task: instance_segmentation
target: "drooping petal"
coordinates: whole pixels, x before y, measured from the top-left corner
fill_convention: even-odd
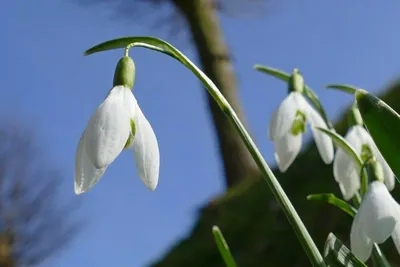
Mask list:
[[[124,90],[124,106],[127,111],[128,111],[128,115],[131,119],[135,120],[137,112],[136,110],[137,102],[137,101],[133,94],[131,90]]]
[[[359,125],[354,125],[349,129],[344,138],[353,148],[358,155],[360,156],[362,151],[362,145],[367,142],[365,141],[367,140],[369,135],[363,127]]]
[[[368,190],[362,202],[358,212],[361,226],[365,234],[374,242],[379,244],[384,242],[387,238],[391,236],[395,226],[399,219],[400,214],[398,205],[389,192],[387,188],[384,184],[377,181],[374,181],[369,185]]]
[[[302,142],[302,135],[300,134],[296,135],[296,136],[289,133],[279,139],[275,141],[275,158],[279,168],[281,172],[285,172],[293,162],[296,157],[298,154],[301,148]]]
[[[350,200],[360,188],[360,179],[359,175],[360,171],[354,162],[354,160],[342,150],[343,149],[338,148],[335,157],[333,165],[333,171],[335,179],[339,184],[342,193],[345,200]]]
[[[153,191],[157,187],[159,174],[160,157],[159,153],[159,149],[157,139],[153,130],[150,124],[142,112],[139,106],[137,104],[136,109],[137,114],[135,123],[136,129],[136,133],[134,137],[133,148],[134,155],[136,162],[136,166],[138,173],[139,177],[142,181],[149,189]]]
[[[307,119],[309,120],[316,145],[323,161],[327,164],[329,164],[333,161],[334,153],[333,143],[330,137],[324,133],[314,128],[315,127],[323,128],[328,129],[327,125],[319,113],[313,108],[309,105],[307,115]]]
[[[361,143],[359,151],[356,152],[361,153],[361,148],[362,144],[366,144],[369,146],[377,160],[381,165],[383,169],[383,172],[385,184],[390,191],[394,189],[395,183],[395,179],[394,174],[390,167],[385,160],[376,145],[372,138],[368,132],[364,127],[357,125],[358,126],[354,126],[355,130],[357,133],[355,138],[361,139]]]
[[[393,172],[389,165],[388,165],[386,161],[377,147],[371,137],[371,142],[373,142],[373,143],[369,145],[371,146],[373,153],[377,160],[381,165],[383,170],[384,181],[389,191],[393,190],[395,185],[395,177]]]
[[[373,242],[369,239],[363,231],[362,226],[360,222],[360,218],[359,211],[354,218],[351,229],[350,238],[350,244],[352,253],[358,258],[362,261],[365,262],[367,261],[371,254],[373,246]]]
[[[136,112],[137,101],[133,94],[131,90],[125,90],[124,101],[124,105],[130,119],[130,126],[135,126],[133,125],[131,123],[132,121],[135,122],[137,117],[137,110]],[[132,149],[135,132],[135,127],[134,128],[130,128],[130,132],[129,139],[126,144],[125,149],[130,149],[131,147]]]
[[[119,155],[127,141],[130,131],[129,117],[124,105],[124,91],[129,89],[122,86],[116,86],[111,91],[103,103],[99,106],[94,114],[89,121],[86,131],[85,141],[86,151],[94,166],[99,169],[107,167]]]
[[[303,108],[307,103],[304,104],[305,99],[300,93],[296,92],[292,92],[285,98],[279,106],[273,113],[269,124],[268,133],[269,139],[272,141],[278,140],[288,133],[296,116],[296,112],[303,109]]]
[[[398,252],[400,255],[400,223],[397,223],[392,234],[392,238]]]
[[[85,133],[83,133],[79,141],[78,146],[76,153],[75,164],[75,173],[74,186],[76,194],[81,194],[86,192],[94,186],[99,180],[107,169],[106,167],[104,168],[98,169],[93,165],[88,156],[85,150],[84,139]]]

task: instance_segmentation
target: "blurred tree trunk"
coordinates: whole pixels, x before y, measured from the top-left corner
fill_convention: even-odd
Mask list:
[[[204,71],[208,76],[217,86],[232,106],[240,119],[246,125],[237,94],[236,87],[236,81],[231,60],[228,49],[223,37],[214,1],[212,0],[171,0],[174,4],[181,12],[188,22],[194,43]],[[208,102],[218,137],[220,153],[221,153],[224,165],[226,186],[231,187],[246,178],[250,178],[260,174],[255,163],[244,144],[235,130],[233,125],[222,112],[209,94],[207,94]]]

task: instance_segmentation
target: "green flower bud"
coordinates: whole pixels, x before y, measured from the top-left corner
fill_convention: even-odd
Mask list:
[[[131,58],[127,56],[123,56],[118,62],[116,67],[114,76],[113,85],[114,87],[117,86],[121,85],[129,88],[133,88],[134,83],[135,79],[135,65],[132,59],[133,58]]]
[[[288,84],[288,89],[289,93],[292,92],[296,92],[303,93],[304,89],[304,79],[297,68],[296,67],[293,71],[293,72],[289,79]]]

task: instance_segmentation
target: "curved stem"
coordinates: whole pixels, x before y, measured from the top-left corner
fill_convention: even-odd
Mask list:
[[[171,46],[170,48],[179,55],[179,61],[189,68],[204,84],[208,92],[216,102],[222,111],[234,125],[236,129],[256,163],[260,170],[264,179],[269,186],[273,194],[278,201],[296,234],[309,258],[313,266],[325,266],[322,256],[298,214],[275,176],[242,123],[231,106],[219,90],[211,80],[196,66],[185,56],[177,50]],[[152,49],[152,46],[147,44],[138,42],[133,45],[138,46],[143,46]]]
[[[183,54],[169,43],[159,39],[151,37],[125,37],[108,41],[95,46],[86,51],[84,55],[89,55],[97,52],[120,48],[124,48],[127,46],[139,46],[154,50],[168,55],[174,58],[184,65],[196,75],[223,112],[233,124],[236,131],[237,131],[258,167],[264,178],[288,219],[309,259],[314,267],[320,266],[324,267],[326,266],[320,253],[301,219],[277,179],[268,165],[265,161],[257,147],[235,112],[229,103],[214,83],[193,63]]]

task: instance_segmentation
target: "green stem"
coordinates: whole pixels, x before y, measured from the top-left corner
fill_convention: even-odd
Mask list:
[[[278,201],[285,214],[289,221],[313,266],[325,266],[322,256],[298,214],[275,176],[242,123],[233,109],[226,99],[212,81],[196,66],[185,56],[180,52],[171,46],[170,46],[179,56],[179,60],[193,72],[203,83],[208,92],[216,102],[222,111],[234,125],[236,129],[263,175],[264,180],[266,181],[275,197]],[[144,46],[150,48],[152,47],[142,43],[136,43],[135,45]]]
[[[225,103],[224,97],[217,92],[208,90],[210,93],[218,103],[223,111],[234,124],[236,129],[245,143],[248,149],[263,175],[264,180],[266,181],[274,195],[280,204],[286,215],[309,258],[313,266],[325,266],[323,259],[320,253],[307,230],[304,224],[281,186],[268,165],[263,158],[257,147],[228,103]]]
[[[224,96],[213,82],[193,63],[183,54],[170,44],[160,39],[149,37],[126,37],[108,41],[93,47],[85,52],[85,56],[97,52],[129,46],[128,51],[130,47],[136,46],[140,46],[148,48],[171,56],[179,61],[189,69],[200,79],[210,95],[211,95],[222,111],[234,125],[236,129],[262,174],[264,179],[269,186],[273,194],[278,201],[294,230],[313,266],[315,267],[319,266],[324,267],[326,266],[320,253],[301,219],[281,186],[266,162],[247,131],[235,112]]]
[[[225,98],[213,82],[182,54],[180,53],[182,63],[188,67],[203,81],[208,92],[216,102],[222,111],[234,125],[236,129],[263,175],[264,180],[266,181],[275,197],[279,203],[294,230],[313,266],[325,266],[322,255],[319,251],[301,219],[281,186],[252,139],[233,109]]]

